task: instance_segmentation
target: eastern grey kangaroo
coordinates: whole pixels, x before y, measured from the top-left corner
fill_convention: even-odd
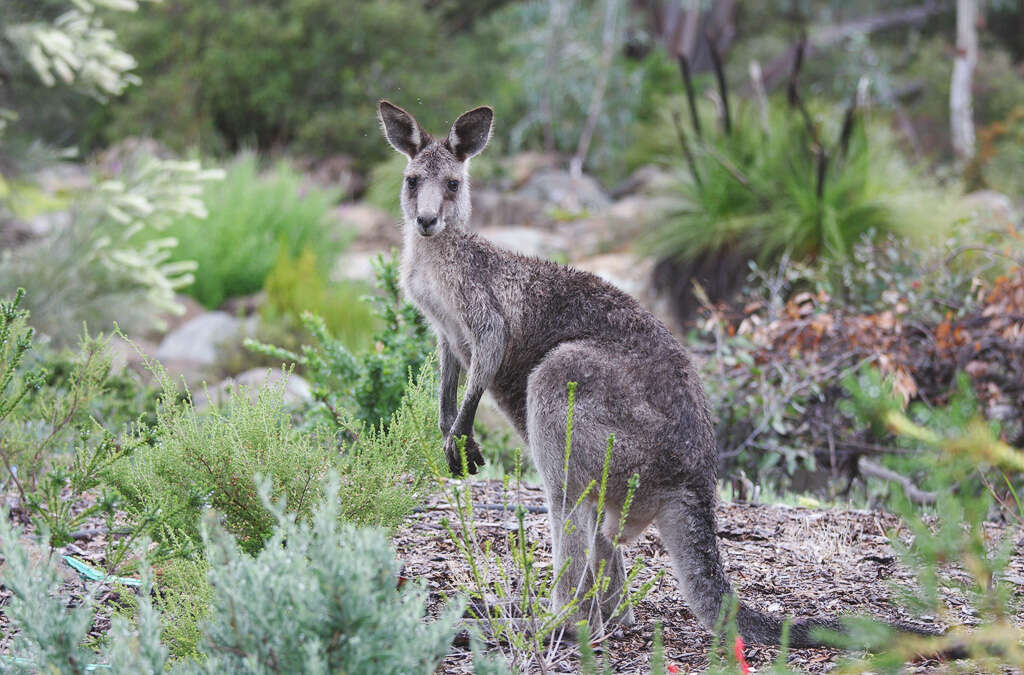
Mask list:
[[[492,135],[493,110],[485,106],[461,114],[444,138],[434,139],[407,111],[381,100],[378,113],[388,142],[408,158],[401,193],[404,234],[401,281],[405,293],[425,314],[437,334],[440,365],[439,427],[445,436],[444,449],[452,474],[463,473],[456,439],[465,436],[469,472],[484,462],[473,436],[473,420],[482,395],[489,391],[527,444],[534,462],[543,479],[553,538],[554,569],[570,564],[554,592],[555,608],[564,606],[579,589],[590,589],[602,559],[611,582],[607,591],[579,612],[595,628],[610,619],[632,624],[631,609],[613,618],[626,577],[622,553],[613,546],[631,475],[639,474],[639,483],[623,529],[626,538],[635,538],[651,523],[656,523],[689,607],[706,627],[712,628],[731,589],[724,573],[717,544],[714,509],[718,460],[711,417],[705,395],[688,353],[665,327],[628,295],[588,273],[501,250],[467,229],[470,213],[469,160],[483,150]],[[737,619],[740,633],[750,642],[778,644],[783,620],[740,604]],[[596,532],[596,495],[571,509],[592,479],[600,482],[608,438],[615,434],[607,486],[606,515],[601,531]],[[839,629],[835,619],[801,619],[791,625],[792,646],[814,646],[810,631],[817,627]],[[567,382],[577,381],[574,437],[567,475],[564,471]],[[461,369],[469,371],[463,402],[457,409],[457,388]]]

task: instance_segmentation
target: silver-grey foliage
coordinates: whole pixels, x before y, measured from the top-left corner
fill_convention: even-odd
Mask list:
[[[432,673],[449,648],[465,604],[454,601],[436,621],[425,621],[426,589],[414,582],[398,588],[398,567],[385,530],[359,529],[339,522],[338,479],[329,481],[325,497],[309,523],[299,522],[280,505],[270,504],[268,483],[261,487],[261,498],[278,520],[278,529],[258,556],[243,554],[234,538],[210,517],[205,530],[206,554],[211,564],[210,579],[215,595],[201,646],[204,662],[186,660],[169,667],[166,648],[160,644],[160,620],[150,598],[147,570],[134,626],[119,618],[114,619],[109,650],[92,654],[81,646],[93,620],[91,601],[68,611],[61,600],[49,596],[59,584],[52,562],[29,554],[29,549],[9,524],[8,513],[0,513],[0,551],[5,559],[0,579],[14,594],[5,611],[20,632],[13,641],[12,658],[0,657],[0,672],[42,672],[83,673],[90,664],[108,664],[112,673],[395,673]]]

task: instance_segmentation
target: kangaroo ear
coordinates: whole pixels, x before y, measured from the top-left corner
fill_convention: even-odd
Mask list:
[[[456,120],[451,129],[446,143],[458,160],[463,161],[480,153],[488,143],[491,135],[493,124],[493,109],[487,106],[482,106],[469,111],[463,114]]]
[[[430,141],[430,136],[421,128],[412,115],[401,108],[385,100],[380,100],[378,116],[385,136],[390,145],[399,152],[404,154],[410,159],[414,158]]]

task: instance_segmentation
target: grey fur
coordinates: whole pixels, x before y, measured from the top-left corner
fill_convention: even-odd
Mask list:
[[[708,403],[689,355],[665,327],[631,297],[589,273],[504,251],[466,229],[470,214],[468,158],[482,150],[490,135],[493,113],[482,107],[461,116],[444,142],[428,136],[408,113],[382,100],[380,118],[389,142],[409,157],[401,198],[404,226],[401,280],[405,293],[425,314],[438,335],[441,375],[439,417],[447,460],[454,475],[463,473],[455,439],[465,435],[470,472],[484,463],[473,437],[473,419],[482,394],[488,390],[524,440],[543,479],[551,523],[555,570],[569,559],[569,570],[555,590],[556,609],[589,588],[602,558],[612,579],[607,592],[579,612],[595,628],[610,620],[633,623],[632,611],[612,618],[626,579],[622,553],[612,546],[632,474],[639,474],[639,486],[623,528],[626,540],[636,537],[652,522],[656,523],[689,606],[704,625],[711,629],[731,588],[724,574],[717,545],[714,511],[718,459]],[[741,605],[737,621],[742,635],[751,642],[778,643],[782,620]],[[600,482],[607,442],[614,433],[603,528],[596,532],[596,494],[571,509],[592,479]],[[567,477],[563,470],[568,381],[577,381],[574,436]],[[834,620],[796,621],[791,632],[793,647],[814,644],[809,632],[814,626],[839,627]],[[462,407],[456,405],[459,370],[469,370]]]

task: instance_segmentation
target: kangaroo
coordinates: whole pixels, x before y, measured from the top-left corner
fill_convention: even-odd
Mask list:
[[[652,523],[656,524],[688,606],[705,627],[712,629],[732,589],[724,573],[716,537],[715,506],[718,457],[709,405],[689,354],[664,325],[628,295],[589,273],[504,251],[467,229],[470,213],[469,160],[483,150],[491,137],[494,116],[491,107],[478,107],[460,115],[444,138],[434,139],[407,111],[381,100],[378,116],[388,143],[408,158],[400,198],[403,217],[402,289],[427,317],[437,336],[440,375],[439,420],[447,463],[455,476],[464,471],[457,440],[464,436],[467,469],[473,474],[484,461],[473,435],[473,420],[482,395],[488,390],[525,442],[543,481],[553,540],[554,570],[569,564],[553,592],[555,610],[592,587],[603,559],[610,584],[577,612],[595,628],[606,622],[635,623],[631,607],[613,617],[624,589],[626,570],[621,551],[613,545],[632,475],[640,478],[622,530],[627,540],[635,538]],[[748,642],[778,644],[784,618],[738,605],[738,630]],[[591,481],[601,481],[608,438],[615,434],[607,483],[604,524],[597,532],[596,494],[571,509]],[[810,635],[815,628],[841,629],[836,618],[800,619],[791,624],[790,641],[795,648],[820,644]],[[569,381],[576,381],[574,434],[567,475],[564,468]],[[463,403],[456,405],[460,371],[468,371]]]

